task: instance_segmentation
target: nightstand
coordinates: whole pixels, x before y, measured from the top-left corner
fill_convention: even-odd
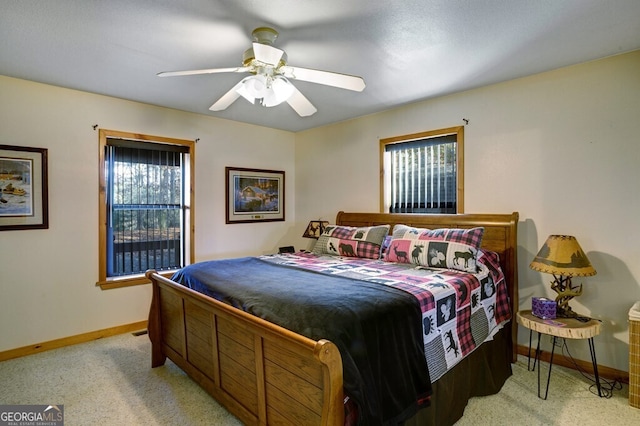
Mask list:
[[[595,319],[580,317],[585,319],[583,321],[573,318],[542,319],[537,317],[532,314],[531,310],[526,310],[517,312],[517,322],[530,330],[529,341],[528,364],[528,370],[530,370],[530,363],[532,332],[535,331],[538,333],[538,339],[533,368],[535,371],[535,366],[539,359],[541,353],[540,348],[541,334],[553,336],[553,345],[550,358],[549,369],[544,399],[546,400],[547,398],[556,341],[558,338],[569,339],[588,339],[589,348],[593,366],[594,374],[599,397],[603,397],[602,393],[597,366],[595,348],[593,338],[600,333],[601,326],[601,322]],[[538,368],[538,397],[542,398],[540,394],[540,368]]]

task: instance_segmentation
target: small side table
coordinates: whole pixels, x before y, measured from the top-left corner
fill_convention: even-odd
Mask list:
[[[540,348],[541,334],[553,336],[553,345],[551,353],[549,369],[544,400],[548,399],[547,398],[556,341],[558,338],[581,339],[588,339],[589,346],[593,367],[596,384],[598,391],[598,396],[603,397],[599,377],[595,349],[593,338],[600,333],[601,325],[600,321],[593,319],[589,319],[586,321],[580,321],[575,318],[559,318],[546,320],[537,317],[532,314],[531,310],[526,310],[517,312],[517,322],[530,330],[529,341],[528,370],[530,363],[532,332],[535,331],[538,333],[538,339],[533,368],[535,371],[535,366],[540,357]],[[540,393],[540,368],[538,368],[538,397],[541,398]]]

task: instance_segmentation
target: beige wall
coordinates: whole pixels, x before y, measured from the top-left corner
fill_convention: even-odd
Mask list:
[[[150,299],[150,285],[102,291],[95,285],[98,275],[98,209],[98,132],[91,127],[95,124],[102,128],[185,139],[200,139],[196,146],[196,260],[267,253],[278,249],[295,220],[294,133],[259,127],[45,85],[0,76],[0,144],[48,148],[49,158],[50,228],[45,230],[0,231],[0,351],[6,350],[143,320],[147,317]],[[286,174],[286,222],[225,225],[224,166],[232,166],[284,170]]]
[[[440,128],[463,125],[463,118],[470,120],[465,130],[465,211],[470,213],[519,211],[521,220],[519,227],[519,251],[520,307],[529,310],[531,296],[554,296],[548,285],[551,276],[531,271],[528,265],[548,235],[558,233],[575,235],[599,274],[573,282],[584,282],[584,294],[572,303],[575,310],[603,320],[604,332],[596,338],[596,349],[599,363],[628,372],[628,312],[634,301],[640,300],[640,250],[636,240],[640,239],[640,190],[640,139],[638,132],[640,113],[640,50],[631,53],[418,103],[381,113],[296,134],[296,217],[300,223],[313,218],[334,219],[338,210],[379,211],[379,139]],[[571,352],[582,360],[589,360],[587,342],[570,343]],[[528,344],[528,332],[520,328],[520,344]]]
[[[469,120],[465,130],[466,212],[520,212],[519,238],[520,306],[529,309],[531,295],[551,295],[547,276],[529,270],[529,262],[550,233],[575,234],[599,274],[577,281],[585,283],[585,293],[572,304],[576,310],[603,320],[604,333],[595,339],[599,363],[628,371],[627,313],[634,301],[640,300],[640,252],[634,241],[639,238],[640,195],[637,188],[640,177],[640,141],[636,133],[640,108],[640,51],[415,104],[350,121],[294,134],[8,78],[0,76],[0,143],[49,148],[50,229],[44,230],[0,232],[0,351],[146,319],[150,295],[148,286],[103,291],[93,285],[97,277],[97,133],[90,126],[188,139],[198,138],[196,188],[196,260],[266,253],[290,243],[301,249],[310,242],[300,237],[309,219],[334,220],[337,210],[377,211],[379,207],[379,138],[460,125]],[[285,223],[224,225],[224,167],[228,165],[286,170],[286,219]],[[579,359],[589,359],[586,342],[572,342],[570,348]],[[520,343],[525,344],[527,335],[521,328]]]

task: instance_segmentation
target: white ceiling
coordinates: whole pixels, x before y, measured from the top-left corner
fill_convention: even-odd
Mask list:
[[[640,49],[640,0],[222,0],[0,0],[0,74],[8,76],[296,132],[388,109],[397,106],[625,52]],[[157,72],[166,71],[240,66],[243,52],[251,46],[251,31],[260,26],[271,26],[281,33],[274,46],[287,51],[289,65],[339,72],[363,77],[368,87],[360,93],[294,80],[294,85],[319,109],[313,116],[300,118],[286,103],[269,109],[239,99],[225,111],[211,112],[208,107],[240,80],[243,74],[216,74],[163,78],[156,77]]]

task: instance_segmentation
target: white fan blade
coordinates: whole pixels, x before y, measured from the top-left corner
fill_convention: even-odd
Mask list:
[[[229,106],[236,100],[240,97],[240,95],[237,90],[241,87],[243,82],[241,81],[226,93],[208,109],[212,111],[220,111],[225,109]]]
[[[162,77],[178,76],[193,75],[205,74],[222,73],[229,73],[234,72],[238,73],[247,72],[250,70],[250,67],[236,67],[232,68],[223,68],[205,69],[197,70],[179,71],[161,72],[156,75]]]
[[[287,103],[302,117],[313,115],[317,110],[310,102],[295,86],[291,85],[294,90],[292,95],[287,99]]]
[[[364,80],[360,77],[344,74],[305,68],[286,66],[280,67],[280,69],[286,77],[309,82],[332,86],[354,91],[361,91],[366,87]]]
[[[278,64],[284,53],[284,51],[269,45],[253,42],[253,50],[256,60],[261,62],[267,64],[275,66]]]

